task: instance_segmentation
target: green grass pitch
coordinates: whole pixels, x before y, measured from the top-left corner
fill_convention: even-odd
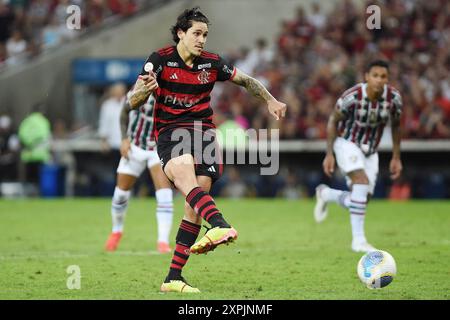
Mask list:
[[[0,299],[269,299],[450,299],[450,201],[419,201],[401,202],[373,201],[369,204],[366,225],[367,238],[377,247],[391,253],[397,262],[398,273],[392,284],[380,290],[368,290],[357,278],[356,265],[361,255],[350,250],[350,226],[348,213],[336,205],[331,205],[329,219],[319,225],[314,222],[312,212],[314,204],[312,200],[295,201],[251,199],[236,201],[218,198],[217,203],[227,219],[240,232],[236,244],[220,247],[208,255],[191,256],[184,273],[187,280],[203,292],[197,295],[159,294],[159,287],[168,270],[171,255],[158,255],[155,250],[156,238],[155,203],[153,199],[131,199],[125,226],[125,233],[118,251],[111,253],[104,252],[103,247],[110,230],[110,199],[16,200],[0,200]],[[79,266],[81,273],[81,288],[69,290],[66,283],[69,275],[66,268],[71,265]],[[182,216],[183,199],[177,196],[172,234],[173,240]]]

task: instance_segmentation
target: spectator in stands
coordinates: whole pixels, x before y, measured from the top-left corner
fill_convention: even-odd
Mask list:
[[[301,137],[299,138],[323,139],[326,117],[339,93],[352,83],[361,81],[360,76],[367,61],[380,58],[392,61],[391,81],[400,91],[407,100],[404,116],[404,138],[448,138],[450,118],[450,19],[450,2],[442,0],[429,1],[419,0],[414,2],[401,0],[397,1],[378,3],[383,13],[382,30],[367,30],[365,22],[366,16],[365,11],[355,5],[353,1],[338,2],[328,15],[321,15],[317,2],[313,7],[312,14],[306,15],[303,9],[299,8],[293,20],[283,21],[276,45],[276,53],[269,62],[261,65],[266,67],[257,75],[269,83],[268,87],[275,95],[286,95],[286,90],[291,90],[297,98],[289,98],[297,107],[288,109],[289,116],[282,121],[289,123],[282,125],[282,138]],[[221,93],[222,101],[221,110],[228,110],[237,100],[243,107],[245,116],[252,126],[258,126],[270,119],[266,115],[260,113],[258,105],[254,105],[249,97],[236,94],[231,87],[225,85]],[[247,57],[238,61],[245,65]]]
[[[50,18],[50,22],[43,28],[42,35],[42,46],[44,49],[54,47],[60,45],[63,40],[63,37],[61,31],[60,26],[56,17],[57,16],[51,16]],[[63,29],[65,26],[64,24]]]
[[[121,140],[120,133],[120,114],[122,107],[122,103],[125,97],[127,87],[122,83],[117,83],[107,88],[107,99],[102,104],[100,108],[99,125],[99,134],[104,143],[104,149],[120,149]]]
[[[317,30],[319,31],[323,29],[325,27],[327,18],[326,15],[321,12],[320,3],[316,2],[312,4],[312,12],[307,18],[308,22]]]
[[[29,8],[27,12],[27,18],[26,20],[27,24],[26,28],[29,35],[34,39],[41,39],[41,33],[42,29],[46,24],[49,14],[51,6],[51,0],[32,0]]]
[[[116,83],[107,89],[107,98],[101,105],[100,110],[98,132],[99,135],[102,140],[102,151],[105,153],[106,159],[111,159],[110,161],[111,171],[112,169],[115,177],[115,172],[121,156],[120,153],[121,140],[120,121],[120,115],[125,97],[127,88],[123,83]]]
[[[257,75],[262,68],[267,64],[272,61],[273,57],[273,52],[268,46],[267,41],[263,38],[259,38],[256,40],[256,44],[254,48],[250,50],[244,59],[239,65],[243,72],[245,72],[253,76]]]
[[[8,40],[6,44],[6,49],[8,58],[7,61],[8,64],[15,65],[22,63],[24,60],[27,47],[27,43],[24,38],[22,33],[19,29],[15,29],[12,33],[12,36]]]
[[[24,180],[29,183],[38,184],[39,180],[39,172],[41,164],[48,163],[51,159],[50,146],[51,132],[49,120],[42,114],[43,104],[36,104],[33,108],[33,112],[20,122],[18,134],[22,145],[21,158],[22,161],[25,165],[25,175]]]

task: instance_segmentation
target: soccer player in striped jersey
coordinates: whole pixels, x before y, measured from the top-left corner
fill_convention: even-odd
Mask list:
[[[136,110],[132,110],[127,100],[125,99],[120,118],[120,124],[122,140],[120,150],[122,156],[117,169],[117,183],[112,200],[111,211],[113,228],[105,246],[106,251],[115,251],[119,243],[122,236],[125,216],[132,189],[137,179],[147,167],[155,187],[155,195],[157,203],[156,215],[158,228],[158,233],[157,250],[161,253],[168,253],[172,251],[169,245],[169,236],[172,224],[173,216],[173,193],[170,183],[162,170],[156,148],[153,132],[154,121],[153,116],[153,112],[155,100],[152,94],[147,101]]]
[[[207,162],[202,156],[216,140],[208,129],[215,128],[212,118],[213,113],[210,103],[210,94],[216,81],[230,81],[247,89],[250,93],[266,102],[270,113],[277,119],[285,115],[286,105],[276,100],[259,81],[245,74],[227,62],[218,55],[204,51],[208,30],[209,19],[197,8],[184,10],[171,30],[175,46],[167,47],[150,54],[135,85],[134,93],[130,98],[131,107],[138,105],[154,91],[156,95],[155,116],[158,153],[161,159],[164,172],[186,198],[185,213],[176,238],[176,246],[169,272],[161,287],[162,292],[199,292],[199,290],[186,283],[181,273],[191,253],[202,254],[215,249],[219,245],[227,243],[237,238],[237,231],[229,225],[208,193],[212,184],[222,175],[222,164],[217,153],[210,155],[216,160]],[[212,226],[201,239],[196,242],[203,218]],[[186,133],[190,136],[180,141],[176,133]],[[194,137],[200,135],[200,141]]]
[[[337,101],[334,112],[330,116],[327,127],[327,150],[323,165],[325,174],[331,177],[335,168],[335,159],[341,171],[345,173],[350,192],[330,188],[322,183],[316,189],[316,205],[314,211],[314,216],[317,222],[323,221],[327,216],[327,203],[336,202],[350,211],[350,219],[352,231],[352,250],[356,252],[366,252],[376,249],[367,242],[364,230],[364,225],[367,203],[374,190],[378,173],[378,156],[377,149],[385,127],[389,120],[391,125],[393,146],[392,158],[389,167],[392,179],[396,179],[401,175],[402,165],[400,157],[400,119],[402,108],[402,101],[400,93],[393,87],[388,84],[389,68],[387,62],[380,60],[370,62],[365,73],[365,83],[360,83],[344,92]]]

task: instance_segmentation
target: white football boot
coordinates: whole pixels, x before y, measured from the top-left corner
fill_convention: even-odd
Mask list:
[[[328,186],[324,184],[321,184],[316,187],[316,204],[314,210],[314,217],[317,223],[320,223],[326,219],[328,214],[327,206],[327,202],[322,198],[321,192],[324,188],[328,188]]]

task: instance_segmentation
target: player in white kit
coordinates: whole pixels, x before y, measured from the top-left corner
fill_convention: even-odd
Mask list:
[[[153,130],[154,124],[153,111],[155,100],[152,94],[146,103],[137,109],[133,111],[128,103],[128,99],[125,100],[120,119],[121,127],[122,141],[120,151],[122,156],[117,170],[117,182],[112,201],[111,211],[112,217],[112,231],[106,243],[105,248],[108,252],[116,250],[122,236],[125,216],[132,189],[137,179],[147,167],[154,184],[156,192],[157,208],[156,213],[158,228],[158,235],[157,250],[161,253],[168,253],[172,251],[169,245],[169,236],[172,224],[173,216],[173,192],[170,184],[162,170],[159,157],[156,150],[156,144],[154,140]]]
[[[365,74],[366,83],[360,83],[344,92],[337,102],[334,111],[329,119],[327,129],[327,152],[323,164],[323,169],[326,175],[331,177],[334,171],[336,161],[339,168],[345,175],[350,192],[330,188],[322,183],[316,189],[316,205],[314,211],[315,220],[320,223],[328,216],[327,206],[328,202],[336,202],[350,211],[350,218],[352,230],[352,250],[356,252],[368,252],[376,249],[367,242],[364,230],[364,223],[367,203],[374,191],[378,173],[378,155],[377,150],[385,125],[390,121],[392,130],[393,152],[389,167],[392,180],[396,179],[401,175],[402,165],[400,157],[400,118],[402,107],[401,95],[397,90],[388,84],[389,71],[387,62],[379,60],[369,64]]]

